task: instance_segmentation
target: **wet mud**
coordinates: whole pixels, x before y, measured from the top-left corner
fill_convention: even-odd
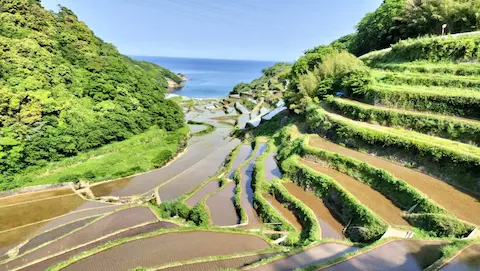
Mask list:
[[[213,225],[218,226],[226,226],[235,225],[239,223],[239,221],[234,204],[235,184],[232,182],[230,182],[220,191],[213,195],[208,198],[207,203],[208,208],[209,208],[213,224]]]
[[[302,230],[302,226],[295,216],[290,210],[286,208],[273,196],[267,193],[263,193],[262,195],[278,213],[288,221],[295,229],[300,231]]]

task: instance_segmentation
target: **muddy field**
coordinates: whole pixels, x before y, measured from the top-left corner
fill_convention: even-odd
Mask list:
[[[249,235],[214,232],[191,231],[193,232],[185,232],[169,233],[130,242],[114,247],[79,261],[65,268],[65,270],[77,270],[81,271],[88,270],[94,271],[99,270],[129,270],[136,267],[141,266],[147,267],[161,265],[167,263],[217,255],[227,255],[264,249],[271,247],[267,242],[255,236]]]
[[[295,229],[300,231],[302,230],[302,226],[295,216],[290,210],[286,208],[273,196],[267,193],[263,193],[262,195],[278,213],[288,221]]]
[[[335,243],[324,243],[300,253],[293,255],[283,259],[277,260],[268,264],[264,265],[251,269],[246,270],[263,271],[290,271],[299,268],[305,267],[311,265],[323,263],[347,253],[353,252],[357,249],[346,245]]]
[[[230,182],[220,191],[213,195],[208,198],[207,203],[210,213],[212,219],[213,225],[218,226],[227,226],[234,225],[238,224],[239,220],[237,216],[236,210],[233,203],[234,202],[235,184],[232,182]]]
[[[320,270],[327,270],[331,271],[336,270],[340,271],[361,270],[382,271],[386,270],[393,271],[402,271],[406,270],[413,271],[420,271],[429,266],[441,257],[440,248],[446,243],[437,241],[400,240],[390,242],[372,250],[349,259],[345,261],[325,268]]]
[[[230,171],[228,175],[230,177],[228,178],[233,178],[234,173],[244,161],[248,159],[251,154],[252,150],[252,149],[250,145],[242,145],[241,144],[240,149],[233,163]]]
[[[155,271],[195,271],[214,270],[233,269],[242,267],[256,262],[269,257],[273,256],[275,254],[260,254],[258,255],[248,256],[222,260],[210,261],[179,266],[173,267],[163,268]]]
[[[30,263],[35,260],[51,256],[62,251],[78,246],[105,236],[114,232],[144,223],[156,221],[156,218],[149,208],[145,207],[132,207],[109,215],[102,219],[56,241],[29,253],[5,264],[0,265],[0,270],[6,270],[24,265]]]
[[[7,205],[33,201],[59,196],[70,194],[74,193],[72,189],[68,188],[62,188],[60,189],[55,189],[43,191],[36,192],[26,193],[0,198],[0,206],[4,206]]]
[[[480,270],[480,244],[478,243],[473,245],[472,245],[462,251],[460,255],[459,255],[448,264],[443,267],[439,270],[444,271],[476,271]]]
[[[153,223],[143,226],[127,230],[117,234],[108,237],[102,240],[91,243],[87,245],[71,251],[67,252],[32,265],[21,269],[25,271],[31,271],[46,270],[48,267],[66,260],[80,253],[87,251],[104,244],[110,242],[120,239],[134,236],[155,231],[160,229],[177,227],[177,225],[167,222],[161,221],[159,222]]]
[[[352,157],[376,167],[386,170],[396,177],[405,181],[422,192],[434,201],[448,210],[461,219],[475,224],[480,226],[480,204],[475,197],[467,194],[463,191],[458,190],[454,186],[435,178],[415,170],[404,167],[388,160],[370,155],[346,148],[333,143],[318,136],[311,136],[309,142],[311,146],[324,149],[333,152]]]
[[[369,208],[389,224],[396,225],[409,226],[408,222],[402,217],[402,210],[396,206],[388,199],[380,193],[369,186],[358,181],[349,176],[338,171],[303,159],[299,159],[300,162],[320,173],[327,175],[332,178],[361,202],[361,203]]]
[[[186,201],[187,204],[192,207],[194,206],[200,201],[207,195],[216,191],[219,187],[219,183],[216,181],[212,181],[207,184],[198,191],[187,200]]]
[[[328,209],[324,204],[323,201],[316,196],[312,193],[306,191],[298,185],[293,183],[286,182],[282,184],[292,195],[301,201],[311,209],[315,214],[320,225],[321,229],[322,238],[344,239],[343,230],[344,226],[339,222],[341,220],[336,218],[335,214]]]
[[[181,174],[177,176],[158,189],[158,193],[162,201],[173,200],[193,190],[218,172],[227,156],[240,142],[239,140],[234,140],[221,147],[207,157],[208,158],[201,161],[186,170]]]

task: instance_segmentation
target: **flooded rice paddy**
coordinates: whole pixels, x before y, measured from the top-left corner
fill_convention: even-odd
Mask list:
[[[265,240],[253,235],[237,234],[217,232],[193,231],[189,232],[179,232],[162,234],[157,236],[141,239],[122,244],[101,252],[79,261],[63,269],[72,271],[77,270],[83,271],[85,270],[98,271],[109,270],[129,270],[139,266],[148,267],[161,265],[166,263],[219,255],[229,255],[239,253],[253,252],[271,247]]]
[[[402,210],[396,206],[388,199],[380,193],[369,186],[356,180],[345,174],[331,168],[299,158],[300,162],[320,173],[327,175],[335,180],[340,185],[364,205],[369,208],[389,224],[396,225],[409,226],[408,222],[403,217]]]
[[[256,255],[241,257],[237,257],[229,259],[202,262],[166,268],[158,269],[155,271],[184,271],[216,270],[233,269],[240,268],[247,265],[251,264],[266,258],[273,256],[275,254],[260,254]]]
[[[284,181],[283,185],[289,192],[293,196],[301,201],[312,210],[315,214],[320,225],[322,238],[344,239],[343,230],[344,226],[339,222],[341,220],[336,218],[336,215],[327,208],[321,199],[316,196],[312,193],[306,191],[295,183],[285,182]]]
[[[233,176],[235,172],[245,160],[247,160],[251,154],[252,150],[252,147],[249,145],[241,145],[238,153],[233,163],[229,175],[228,173],[229,178],[233,178]]]
[[[252,154],[253,156],[251,161],[245,166],[241,170],[241,179],[242,191],[241,198],[242,206],[246,213],[248,218],[248,227],[254,227],[262,224],[262,223],[255,210],[253,206],[253,200],[252,177],[253,170],[256,159],[259,156],[264,152],[266,148],[266,144],[261,144],[256,152]]]
[[[205,159],[192,166],[168,182],[158,188],[158,193],[162,201],[173,200],[193,190],[200,185],[216,174],[229,154],[236,146],[240,144],[239,140],[235,139],[227,144],[214,151],[214,152],[207,156],[208,159]]]
[[[8,205],[21,203],[35,201],[43,199],[48,198],[65,195],[69,194],[73,194],[75,192],[70,188],[59,188],[61,189],[56,189],[34,192],[24,193],[0,198],[0,207]]]
[[[453,186],[440,180],[415,170],[404,167],[388,160],[343,147],[318,136],[310,136],[309,145],[318,148],[352,157],[361,161],[368,163],[373,166],[388,171],[396,177],[403,180],[412,186],[416,188],[426,195],[431,199],[461,219],[475,224],[480,226],[480,203],[475,197],[457,189]]]
[[[208,128],[204,125],[197,125],[189,124],[190,132],[193,134],[200,132],[207,129]]]
[[[160,229],[171,228],[177,227],[177,225],[167,222],[161,221],[123,231],[117,234],[111,235],[106,238],[89,244],[67,252],[55,256],[21,269],[25,271],[32,271],[45,270],[49,267],[60,262],[65,261],[78,254],[92,249],[102,245],[119,239],[136,236],[138,235],[156,231]]]
[[[382,271],[386,270],[393,271],[401,271],[405,270],[414,271],[420,271],[432,264],[442,256],[440,249],[446,242],[432,241],[404,240],[395,240],[381,246],[344,261],[320,270],[337,271],[363,270]]]
[[[53,256],[62,251],[74,248],[80,245],[102,238],[119,230],[125,229],[145,223],[158,220],[148,207],[133,207],[116,212],[101,219],[92,224],[78,230],[45,246],[41,247],[11,261],[0,265],[0,270],[7,270],[31,263],[35,260]]]
[[[456,257],[449,263],[439,270],[443,271],[476,271],[480,270],[480,243],[477,243],[470,246],[465,249]]]
[[[328,261],[341,256],[344,254],[354,252],[356,248],[347,245],[336,243],[324,243],[312,248],[306,250],[300,253],[290,256],[286,258],[274,261],[265,265],[259,266],[255,268],[247,270],[256,271],[289,271],[304,267],[311,265],[323,263],[328,262]]]
[[[207,201],[207,205],[210,211],[210,214],[212,219],[213,225],[218,226],[225,226],[236,225],[239,221],[234,204],[235,184],[232,182],[228,182],[222,190],[209,197]]]
[[[211,193],[215,192],[219,188],[219,184],[218,181],[212,181],[208,183],[193,195],[187,200],[186,201],[187,204],[192,207],[196,205],[199,202],[206,196]]]
[[[262,195],[278,213],[288,221],[295,229],[300,231],[302,230],[302,226],[295,216],[290,210],[285,207],[273,196],[267,193],[263,193]]]
[[[277,162],[275,159],[275,157],[276,153],[270,153],[266,159],[265,164],[266,176],[266,180],[269,181],[270,181],[276,178],[281,178],[282,176],[281,172],[277,164]]]

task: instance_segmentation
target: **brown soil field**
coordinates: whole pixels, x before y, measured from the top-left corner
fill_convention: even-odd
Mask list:
[[[123,189],[132,179],[132,177],[128,177],[126,178],[125,178],[113,181],[105,182],[94,185],[90,187],[90,189],[94,195],[94,196],[99,197],[107,196],[111,194],[113,192],[117,190]]]
[[[225,129],[218,129],[211,133],[202,137],[196,137],[191,139],[185,152],[174,161],[168,165],[159,169],[137,175],[131,178],[131,180],[125,185],[119,181],[118,187],[115,187],[109,195],[112,196],[127,196],[144,194],[152,190],[156,187],[164,183],[177,176],[199,162],[220,147],[229,143],[229,140],[223,139],[229,135],[229,130]]]
[[[211,181],[189,198],[186,202],[189,206],[193,207],[207,195],[214,192],[219,188],[219,184],[218,181]]]
[[[2,207],[0,207],[0,231],[6,230],[52,218],[63,215],[79,207],[85,202],[82,198],[75,194],[70,195],[66,195],[53,198],[48,198],[32,203],[27,202],[19,204]]]
[[[146,238],[125,243],[96,254],[74,263],[63,270],[89,270],[93,271],[98,270],[128,270],[140,266],[154,266],[174,262],[217,255],[226,255],[254,251],[269,248],[269,244],[261,238],[251,235],[225,233],[219,232],[194,231],[190,232],[179,232],[163,234],[154,237]],[[188,246],[188,250],[184,249]]]
[[[356,248],[342,244],[334,243],[325,243],[309,249],[297,254],[290,256],[286,258],[277,260],[272,262],[265,265],[260,266],[247,270],[264,271],[288,271],[304,267],[311,265],[323,263],[333,259],[341,256],[347,253],[354,252]]]
[[[405,270],[414,271],[420,271],[432,264],[442,256],[440,249],[446,243],[441,241],[430,241],[408,240],[398,240],[384,244],[379,247],[334,265],[325,268],[320,270],[337,270],[341,271],[360,270],[382,271],[386,270],[393,271],[401,271]]]
[[[230,182],[220,191],[213,195],[208,198],[207,203],[210,213],[212,219],[213,225],[218,226],[227,226],[234,225],[238,224],[239,220],[236,213],[236,210],[233,203],[234,202],[235,184]]]
[[[259,156],[265,151],[266,144],[262,144],[254,155],[253,159],[245,166],[240,170],[241,174],[242,182],[241,181],[242,191],[241,198],[242,206],[246,213],[248,218],[248,227],[255,227],[262,224],[262,223],[255,210],[253,206],[253,200],[252,177],[253,170],[256,159]]]
[[[327,175],[335,180],[340,185],[349,192],[363,204],[369,208],[389,224],[396,225],[409,226],[408,222],[402,217],[402,210],[396,206],[388,199],[380,193],[369,186],[356,180],[351,177],[336,170],[303,159],[299,159],[300,162],[320,173]]]
[[[251,154],[252,150],[252,149],[250,145],[242,145],[233,163],[229,175],[228,173],[229,178],[233,178],[234,173],[244,161],[248,159]]]
[[[21,269],[22,270],[35,271],[42,270],[46,270],[48,267],[66,260],[80,253],[87,251],[104,244],[110,242],[120,239],[134,236],[151,232],[161,229],[166,228],[173,228],[178,226],[168,222],[161,221],[159,222],[153,223],[125,231],[118,234],[113,235],[102,240],[98,241],[92,243],[74,250],[67,252],[32,265]]]
[[[181,174],[177,176],[169,182],[159,188],[158,193],[162,201],[166,201],[173,200],[193,190],[218,172],[228,155],[240,142],[239,140],[234,140],[222,146],[207,157],[209,158],[203,160],[186,170]]]
[[[281,178],[282,176],[281,172],[274,157],[275,157],[276,154],[274,153],[270,153],[272,154],[269,154],[265,162],[266,176],[266,180],[269,181],[270,181],[276,178]]]
[[[302,226],[295,216],[290,210],[286,208],[273,196],[267,193],[263,193],[262,195],[278,213],[286,219],[295,229],[300,231],[302,230]]]
[[[462,251],[460,255],[459,255],[448,264],[443,267],[439,270],[444,271],[476,271],[480,270],[480,243],[472,245]]]
[[[310,192],[305,191],[305,190],[296,184],[287,182],[283,183],[283,185],[289,192],[293,196],[301,201],[311,209],[315,214],[320,225],[321,229],[322,238],[344,239],[343,230],[344,226],[338,221],[342,221],[339,218],[337,219],[335,214],[326,207],[322,200]]]
[[[270,257],[274,255],[274,253],[270,254],[261,254],[230,259],[211,261],[184,265],[159,269],[156,271],[195,271],[212,270],[216,270],[233,269],[240,268],[247,265],[252,264],[266,258]]]
[[[37,247],[43,244],[65,235],[72,231],[82,227],[86,225],[99,217],[91,217],[85,219],[74,222],[66,225],[38,235],[31,239],[24,245],[19,249],[19,256],[27,251]]]
[[[428,175],[415,170],[404,167],[388,160],[343,147],[329,141],[318,136],[310,136],[309,145],[329,151],[352,157],[361,161],[368,163],[373,166],[388,171],[396,177],[403,180],[425,194],[432,200],[451,212],[459,218],[480,226],[480,203],[475,197],[467,194],[457,189],[453,186],[447,183]]]
[[[15,259],[3,265],[0,265],[0,271],[3,266],[8,268],[17,267],[24,265],[33,261],[47,257],[59,252],[84,244],[120,230],[138,225],[144,223],[157,220],[156,218],[149,208],[145,207],[132,207],[109,215],[95,223],[91,224],[84,228],[47,245]]]
[[[43,191],[26,193],[4,197],[0,199],[0,206],[10,205],[11,204],[15,204],[32,201],[58,196],[70,194],[71,194],[75,193],[69,188],[63,188],[59,189],[55,189]]]

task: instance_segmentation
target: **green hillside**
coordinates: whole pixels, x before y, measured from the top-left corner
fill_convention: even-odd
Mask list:
[[[120,54],[114,46],[101,40],[67,8],[61,7],[58,13],[45,10],[38,0],[0,0],[0,179],[2,184],[7,184],[13,175],[28,167],[40,167],[52,161],[71,156],[116,141],[121,141],[140,133],[153,126],[170,131],[177,130],[183,126],[183,112],[175,103],[164,99],[167,85],[166,76],[178,82],[182,80],[170,71],[156,65],[131,59]]]

